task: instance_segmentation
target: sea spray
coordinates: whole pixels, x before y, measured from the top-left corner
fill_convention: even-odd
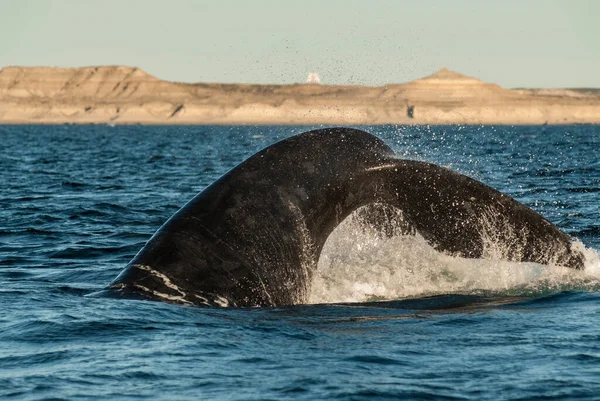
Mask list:
[[[483,239],[486,247],[485,259],[470,259],[453,256],[436,251],[420,234],[410,235],[383,235],[376,230],[365,226],[360,211],[354,213],[341,223],[329,237],[322,251],[309,293],[308,302],[314,304],[323,303],[360,302],[429,296],[443,294],[457,294],[511,296],[537,296],[555,292],[571,290],[596,291],[600,290],[600,257],[598,252],[577,241],[572,245],[586,256],[585,269],[581,271],[553,264],[547,265],[529,262],[517,262],[505,260],[509,256],[516,256],[505,249],[500,249],[496,242],[493,233]]]

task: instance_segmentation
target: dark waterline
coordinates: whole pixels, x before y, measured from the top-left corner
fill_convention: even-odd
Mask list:
[[[314,127],[260,126],[0,126],[0,178],[3,190],[0,199],[0,292],[4,313],[0,313],[0,399],[398,399],[596,399],[600,386],[600,313],[598,292],[565,286],[533,296],[511,292],[493,297],[458,294],[375,303],[320,305],[256,309],[203,309],[143,301],[93,298],[86,295],[107,285],[155,231],[179,207],[229,169],[258,150],[274,142]],[[600,249],[600,125],[524,126],[361,127],[383,138],[401,157],[435,162],[481,180],[528,205],[591,248]]]

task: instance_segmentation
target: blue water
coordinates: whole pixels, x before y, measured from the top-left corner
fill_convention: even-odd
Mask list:
[[[509,281],[490,292],[484,277],[471,279],[471,287],[446,295],[418,288],[402,288],[410,296],[379,302],[331,303],[280,308],[214,309],[88,296],[110,283],[159,226],[184,203],[233,166],[268,144],[313,127],[0,126],[0,379],[0,399],[162,399],[169,400],[224,399],[228,400],[335,399],[599,399],[600,387],[600,266],[593,256],[600,245],[600,126],[489,127],[361,127],[385,139],[402,157],[435,162],[480,180],[526,203],[585,245],[592,256],[584,272],[545,271],[543,266],[507,266],[481,261],[482,272],[507,268],[546,272],[544,277],[533,277],[534,284],[512,281],[513,273],[501,276]],[[410,266],[418,273],[419,261]]]

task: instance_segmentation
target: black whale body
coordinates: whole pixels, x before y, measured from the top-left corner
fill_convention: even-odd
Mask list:
[[[115,296],[139,297],[169,302],[200,305],[243,306],[276,306],[306,303],[312,275],[327,237],[340,222],[359,207],[371,204],[387,205],[399,209],[406,225],[419,232],[436,250],[461,257],[478,258],[485,256],[485,235],[493,230],[495,244],[506,249],[502,257],[509,260],[553,263],[578,269],[583,268],[583,254],[572,248],[570,238],[540,215],[509,197],[475,180],[430,163],[397,159],[385,142],[366,132],[345,127],[311,131],[285,140],[264,149],[231,170],[191,200],[168,220],[139,252],[107,290]],[[374,212],[371,223],[385,225]]]

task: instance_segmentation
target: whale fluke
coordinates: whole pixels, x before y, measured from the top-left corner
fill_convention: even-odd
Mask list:
[[[147,298],[169,302],[198,305],[243,306],[279,306],[305,303],[321,250],[328,236],[341,221],[358,208],[371,204],[381,205],[359,218],[369,224],[378,225],[386,232],[386,224],[401,224],[403,233],[419,232],[437,251],[468,258],[485,257],[491,241],[503,250],[500,257],[507,260],[557,264],[577,269],[583,268],[583,255],[572,247],[570,238],[542,216],[513,199],[478,181],[431,163],[399,159],[383,141],[364,131],[346,128],[332,128],[311,131],[283,140],[260,151],[231,170],[187,203],[160,228],[108,288],[115,295]],[[401,211],[402,220],[394,222],[386,217],[388,207]]]

